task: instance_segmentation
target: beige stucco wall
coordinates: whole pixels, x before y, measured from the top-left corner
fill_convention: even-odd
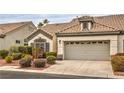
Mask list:
[[[60,55],[64,55],[64,41],[88,41],[97,40],[95,41],[100,40],[109,40],[110,42],[110,55],[116,54],[118,51],[118,36],[116,35],[105,35],[103,36],[84,36],[70,37],[59,37],[57,38],[58,46],[58,54]],[[61,43],[58,42],[62,41],[61,42]]]
[[[118,51],[119,53],[123,53],[124,51],[124,35],[118,35],[118,48],[119,46]]]
[[[55,34],[53,36],[53,51],[56,52],[57,52],[57,38]]]
[[[50,43],[50,52],[53,52],[53,40],[50,39],[42,34],[38,34],[38,35],[31,39],[28,43],[30,46],[32,42],[33,43],[35,39],[39,38],[40,37],[47,40],[45,41]]]
[[[16,45],[16,46],[20,45],[24,45],[24,40],[28,35],[32,33],[33,30],[34,32],[34,28],[28,25],[21,27],[6,34],[6,37],[2,39],[1,37],[0,40],[0,49],[8,49],[12,46]],[[20,40],[20,44],[16,44],[16,40]]]

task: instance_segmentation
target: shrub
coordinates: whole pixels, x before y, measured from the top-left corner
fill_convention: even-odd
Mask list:
[[[45,67],[46,61],[47,60],[41,59],[36,59],[34,62],[34,66],[38,68],[43,67]]]
[[[10,49],[10,53],[12,54],[13,53],[19,53],[18,47],[16,46],[12,46]]]
[[[50,64],[55,64],[56,57],[54,56],[48,56],[47,59],[47,63]]]
[[[26,53],[26,49],[25,46],[18,46],[18,51],[21,53]]]
[[[21,59],[22,53],[13,53],[12,56],[13,60],[17,60]]]
[[[8,63],[12,63],[12,57],[11,56],[7,56],[5,59],[6,62]]]
[[[28,58],[32,60],[33,60],[33,57],[31,55],[27,54],[25,54],[24,58]]]
[[[28,55],[23,53],[21,56],[21,58],[24,58],[26,56],[24,55]]]
[[[32,47],[30,46],[13,46],[10,48],[10,52],[11,54],[14,53],[19,53],[32,54]]]
[[[19,63],[22,68],[25,67],[30,67],[31,65],[31,60],[33,60],[29,57],[25,57],[27,58],[21,58],[23,59],[19,60]]]
[[[118,53],[113,56],[124,56],[124,53]]]
[[[9,51],[8,50],[0,50],[0,56],[4,59],[7,55],[8,57]]]
[[[112,56],[112,60],[111,61],[112,67],[114,71],[124,71],[124,56]]]
[[[44,54],[43,52],[43,57],[46,58],[49,56],[53,56],[57,57],[57,53],[55,52],[45,52]]]
[[[32,55],[32,47],[30,46],[26,46],[26,54],[28,54]]]
[[[29,56],[29,57],[33,58],[32,55],[28,54],[22,54],[21,57],[22,58]]]

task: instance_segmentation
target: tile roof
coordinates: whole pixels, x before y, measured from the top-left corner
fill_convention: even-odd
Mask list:
[[[119,30],[124,31],[124,14],[119,14],[121,15],[116,15],[100,16],[90,16],[92,17],[88,16],[83,16],[78,18],[74,18],[72,21],[67,23],[49,24],[41,28],[42,29],[45,31],[47,31],[51,33],[57,33],[55,32],[64,33],[69,33],[78,32],[83,32],[83,31],[85,32],[86,30],[81,31],[83,30],[81,30],[80,21],[79,23],[80,19],[82,21],[92,20],[93,22],[93,26],[91,30],[89,31],[93,32],[97,32],[112,31],[117,31]]]
[[[44,35],[50,39],[52,39],[52,35],[43,30],[39,29],[38,29],[34,31],[26,37],[25,41],[27,42],[36,36],[40,34],[40,33]]]
[[[40,28],[42,30],[43,30],[52,35],[57,32],[61,31],[63,29],[68,25],[70,24],[68,23],[59,23],[57,24],[47,24],[47,25]]]
[[[20,22],[12,23],[0,24],[0,34],[5,34],[14,30],[25,25],[30,24],[34,24],[30,21],[26,21],[28,22]]]

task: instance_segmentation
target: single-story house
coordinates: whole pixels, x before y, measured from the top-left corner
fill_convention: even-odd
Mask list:
[[[8,49],[12,46],[25,45],[24,39],[31,33],[36,29],[37,29],[35,25],[30,21],[26,21],[28,22],[20,22],[10,23],[0,24],[0,50],[3,49]]]
[[[46,51],[51,52],[57,52],[57,43],[56,32],[59,32],[61,30],[59,29],[64,29],[67,25],[68,24],[70,23],[60,23],[58,24],[48,24],[36,30],[30,34],[29,34],[25,40],[25,42],[28,42],[28,45],[31,46],[32,46],[35,41],[40,41],[40,43],[36,45],[38,45],[45,51],[43,52],[48,52]]]
[[[99,16],[85,16],[74,18],[71,22],[54,24],[49,24],[32,33],[32,34],[27,37],[28,41],[29,44],[33,43],[34,40],[39,38],[43,42],[45,38],[45,42],[49,43],[47,51],[57,51],[58,55],[62,57],[62,59],[69,60],[109,60],[111,59],[111,55],[113,55],[117,53],[121,53],[124,52],[124,16],[122,13],[121,15],[117,15]],[[46,48],[45,44],[44,46],[44,50]]]

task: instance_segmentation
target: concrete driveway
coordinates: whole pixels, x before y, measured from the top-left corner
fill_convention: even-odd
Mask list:
[[[90,61],[74,60],[65,60],[61,61],[57,61],[57,64],[54,65],[42,71],[43,73],[56,74],[73,75],[80,76],[84,76],[99,77],[110,78],[114,77],[112,70],[111,63],[110,61]]]

